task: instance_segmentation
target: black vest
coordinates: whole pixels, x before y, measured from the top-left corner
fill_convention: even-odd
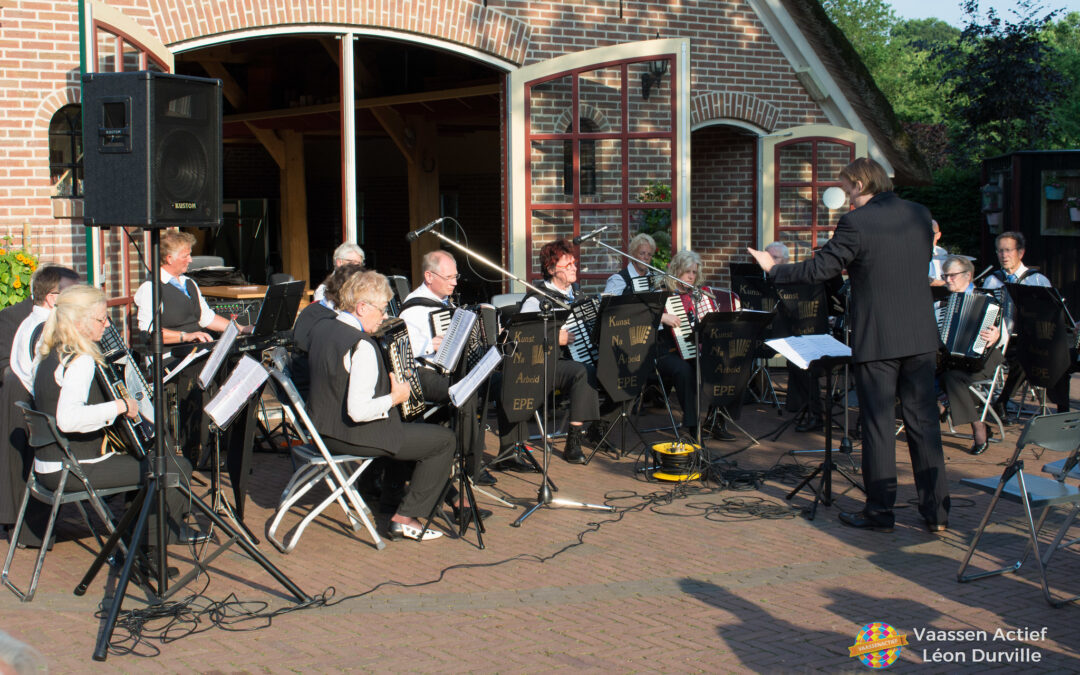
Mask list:
[[[623,267],[618,274],[623,280],[625,285],[622,292],[622,295],[634,294],[632,278],[627,268]]]
[[[57,411],[58,401],[61,389],[55,381],[55,372],[60,363],[57,351],[53,350],[39,364],[35,372],[34,387],[34,405],[37,410],[55,416]],[[65,433],[73,453],[78,460],[92,459],[101,456],[104,436],[104,428],[88,433]],[[92,405],[114,400],[106,395],[98,378],[94,377],[88,393],[87,405]],[[35,457],[43,461],[61,461],[63,456],[61,450],[55,445],[49,445],[35,450]]]
[[[171,284],[162,284],[160,288],[160,296],[162,308],[159,319],[163,328],[185,332],[196,332],[200,330],[199,322],[201,310],[197,285],[189,278],[185,284],[188,294],[187,296],[180,290]]]
[[[335,320],[338,313],[319,302],[314,302],[305,307],[298,315],[293,328],[293,337],[297,347],[306,352],[311,350],[312,335],[316,325],[325,320]]]
[[[392,406],[386,418],[360,423],[354,421],[348,416],[347,403],[349,376],[343,365],[345,357],[351,358],[353,351],[361,341],[368,341],[375,349],[378,370],[374,398],[390,394],[390,380],[377,343],[363,332],[340,321],[320,321],[312,330],[309,357],[311,383],[310,408],[312,419],[320,434],[355,445],[378,448],[395,455],[400,448],[402,432],[400,414],[397,406]]]

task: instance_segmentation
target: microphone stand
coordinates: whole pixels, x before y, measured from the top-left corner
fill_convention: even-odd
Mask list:
[[[429,228],[425,232],[434,235],[441,241],[460,251],[469,257],[483,263],[506,277],[514,280],[541,295],[541,309],[540,316],[544,323],[544,342],[543,346],[544,362],[543,385],[544,383],[543,418],[544,423],[550,425],[548,399],[549,339],[559,328],[552,323],[550,335],[548,325],[553,317],[552,309],[556,306],[569,311],[569,305],[561,299],[553,297],[547,292],[522,279],[484,256],[456,242],[437,231]],[[542,469],[542,478],[536,501],[526,512],[510,525],[519,528],[523,521],[541,507],[565,506],[610,511],[615,511],[614,506],[593,504],[562,498],[553,498],[548,476],[551,451],[549,425],[544,429],[544,455]],[[456,219],[449,217],[443,219],[453,221],[456,225],[461,226]]]

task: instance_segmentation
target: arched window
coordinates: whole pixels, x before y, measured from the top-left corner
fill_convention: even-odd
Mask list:
[[[580,152],[579,162],[580,166],[580,179],[581,191],[583,195],[593,195],[597,194],[596,171],[596,141],[591,139],[578,139]],[[563,151],[563,194],[572,196],[574,192],[573,169],[573,151],[575,140],[564,140]],[[598,127],[592,120],[583,117],[579,119],[580,131],[586,133],[599,131]],[[572,133],[573,129],[568,127],[565,133]]]
[[[53,196],[65,198],[81,198],[83,194],[83,162],[81,104],[69,104],[57,111],[52,118],[49,127],[49,160],[51,184],[53,188]]]

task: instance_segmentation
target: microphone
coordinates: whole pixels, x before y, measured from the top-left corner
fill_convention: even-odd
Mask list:
[[[406,234],[406,240],[410,242],[414,241],[419,238],[419,236],[445,221],[446,217],[441,217],[430,222],[417,230],[411,231]]]
[[[583,242],[588,240],[596,236],[610,227],[610,225],[605,225],[585,235],[581,235],[574,237],[572,241],[574,245],[579,245]]]

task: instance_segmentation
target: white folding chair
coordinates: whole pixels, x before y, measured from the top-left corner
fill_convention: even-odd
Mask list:
[[[1030,552],[1034,550],[1044,596],[1050,605],[1059,606],[1080,599],[1080,595],[1067,598],[1054,598],[1049,587],[1046,568],[1052,554],[1064,547],[1061,542],[1077,513],[1080,502],[1080,489],[1065,482],[1069,471],[1064,471],[1055,479],[1025,474],[1020,454],[1029,445],[1035,445],[1050,451],[1070,453],[1066,463],[1080,458],[1080,412],[1037,416],[1028,421],[1017,443],[1014,454],[999,478],[962,479],[961,484],[994,494],[975,533],[957,573],[958,580],[964,582],[1018,570],[1026,560]],[[1022,504],[1026,518],[1029,539],[1021,558],[1014,563],[994,570],[964,574],[997,504],[1001,498]],[[1071,512],[1044,555],[1040,554],[1038,536],[1052,507],[1072,504]],[[1036,522],[1032,508],[1041,508],[1042,512]]]
[[[22,410],[27,428],[29,445],[35,449],[55,443],[62,450],[61,469],[58,486],[55,490],[49,490],[38,481],[33,470],[30,473],[15,526],[9,535],[9,545],[2,572],[2,583],[14,592],[22,602],[30,602],[34,597],[45,556],[49,547],[61,504],[74,503],[87,526],[98,541],[99,547],[104,545],[102,538],[91,524],[82,502],[88,501],[111,535],[113,528],[112,518],[102,501],[102,497],[138,490],[138,485],[116,487],[98,490],[92,487],[71,451],[68,441],[58,429],[53,416],[33,409],[30,405],[18,400],[15,404]],[[51,511],[28,589],[24,594],[8,577],[29,502],[32,497],[52,506]],[[69,474],[84,484],[84,490],[70,491],[65,489]]]
[[[334,455],[328,450],[306,411],[306,407],[294,384],[282,371],[284,351],[277,347],[271,354],[272,366],[269,371],[285,411],[294,427],[307,433],[309,443],[292,448],[292,456],[298,466],[284,490],[268,531],[268,537],[282,552],[287,553],[294,549],[307,526],[335,501],[342,508],[354,531],[359,533],[361,524],[367,528],[378,551],[386,547],[379,535],[370,510],[355,488],[355,482],[375,458],[350,455]],[[324,483],[330,490],[329,495],[311,509],[291,533],[281,542],[277,537],[277,530],[284,517],[295,503],[315,486]],[[282,393],[288,402],[281,400]]]

